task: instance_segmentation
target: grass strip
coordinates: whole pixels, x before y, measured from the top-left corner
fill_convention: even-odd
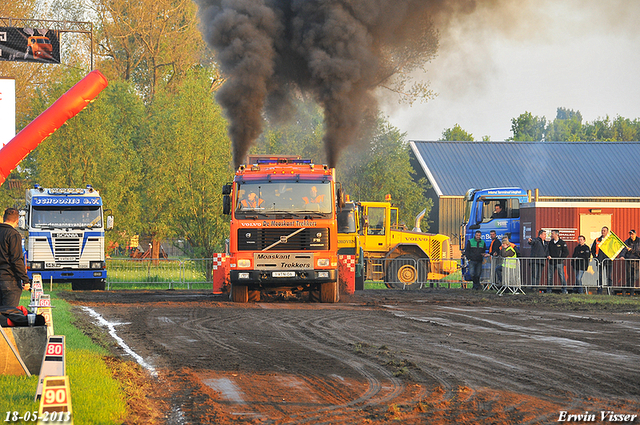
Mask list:
[[[73,325],[74,319],[70,305],[57,296],[57,292],[51,293],[54,329],[56,335],[65,335],[66,349],[66,372],[69,377],[74,424],[122,424],[127,414],[127,406],[119,382],[112,377],[112,373],[105,363],[103,358],[109,354],[105,349],[93,343],[90,338]],[[26,412],[38,411],[39,402],[34,402],[39,377],[0,375],[0,409],[1,420],[5,420],[7,412],[17,411],[21,417]],[[21,305],[27,306],[29,302],[29,293],[25,292],[21,298]]]

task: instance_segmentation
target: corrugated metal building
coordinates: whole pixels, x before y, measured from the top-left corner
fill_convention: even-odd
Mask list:
[[[455,245],[459,240],[460,226],[463,219],[463,197],[469,188],[519,187],[533,191],[537,188],[541,200],[552,201],[640,202],[640,142],[460,142],[438,141],[409,141],[414,157],[412,161],[418,177],[427,177],[432,187],[424,196],[433,199],[434,205],[428,218],[430,225],[429,231],[447,234]]]

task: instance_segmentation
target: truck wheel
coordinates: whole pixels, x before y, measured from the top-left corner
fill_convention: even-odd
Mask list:
[[[355,290],[364,290],[364,280],[365,282],[364,274],[361,274],[361,276],[356,276],[355,279]]]
[[[309,290],[309,301],[312,302],[320,302],[320,291],[314,290]]]
[[[385,275],[385,283],[388,288],[393,289],[407,289],[412,290],[421,288],[422,282],[426,281],[427,273],[423,263],[419,263],[417,258],[409,255],[405,255],[389,261]]]
[[[321,284],[320,293],[320,301],[323,303],[335,303],[339,301],[339,281],[333,282],[327,282]]]
[[[76,291],[77,290],[105,290],[105,284],[104,280],[100,279],[80,279],[72,281],[72,290]]]
[[[233,302],[242,303],[247,303],[249,298],[248,293],[248,288],[246,285],[242,285],[232,284],[231,293],[231,298]]]
[[[250,290],[252,291],[248,291],[248,301],[251,302],[259,302],[261,298],[261,291],[259,290]]]

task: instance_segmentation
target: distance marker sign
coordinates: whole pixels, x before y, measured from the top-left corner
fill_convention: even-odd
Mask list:
[[[43,394],[40,401],[38,420],[38,424],[47,425],[53,423],[62,423],[69,425],[73,425],[72,410],[68,376],[57,376],[53,377],[45,377],[43,385]]]

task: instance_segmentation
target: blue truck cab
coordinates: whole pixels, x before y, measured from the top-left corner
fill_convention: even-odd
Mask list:
[[[520,188],[514,187],[507,188],[475,189],[469,189],[464,198],[464,219],[461,229],[461,234],[465,237],[460,239],[461,243],[460,250],[464,249],[466,241],[472,238],[477,230],[481,231],[483,240],[489,245],[491,230],[495,230],[499,239],[506,235],[519,249],[520,243],[520,204],[527,202],[528,198],[527,192]]]
[[[44,282],[71,282],[73,290],[104,290],[106,279],[105,246],[105,230],[113,229],[113,216],[109,215],[105,224],[103,220],[103,203],[99,192],[89,185],[85,188],[44,188],[36,184],[33,189],[26,189],[26,207],[21,212],[19,228],[28,231],[27,248],[25,257],[28,275],[31,280],[34,274],[39,274]]]

